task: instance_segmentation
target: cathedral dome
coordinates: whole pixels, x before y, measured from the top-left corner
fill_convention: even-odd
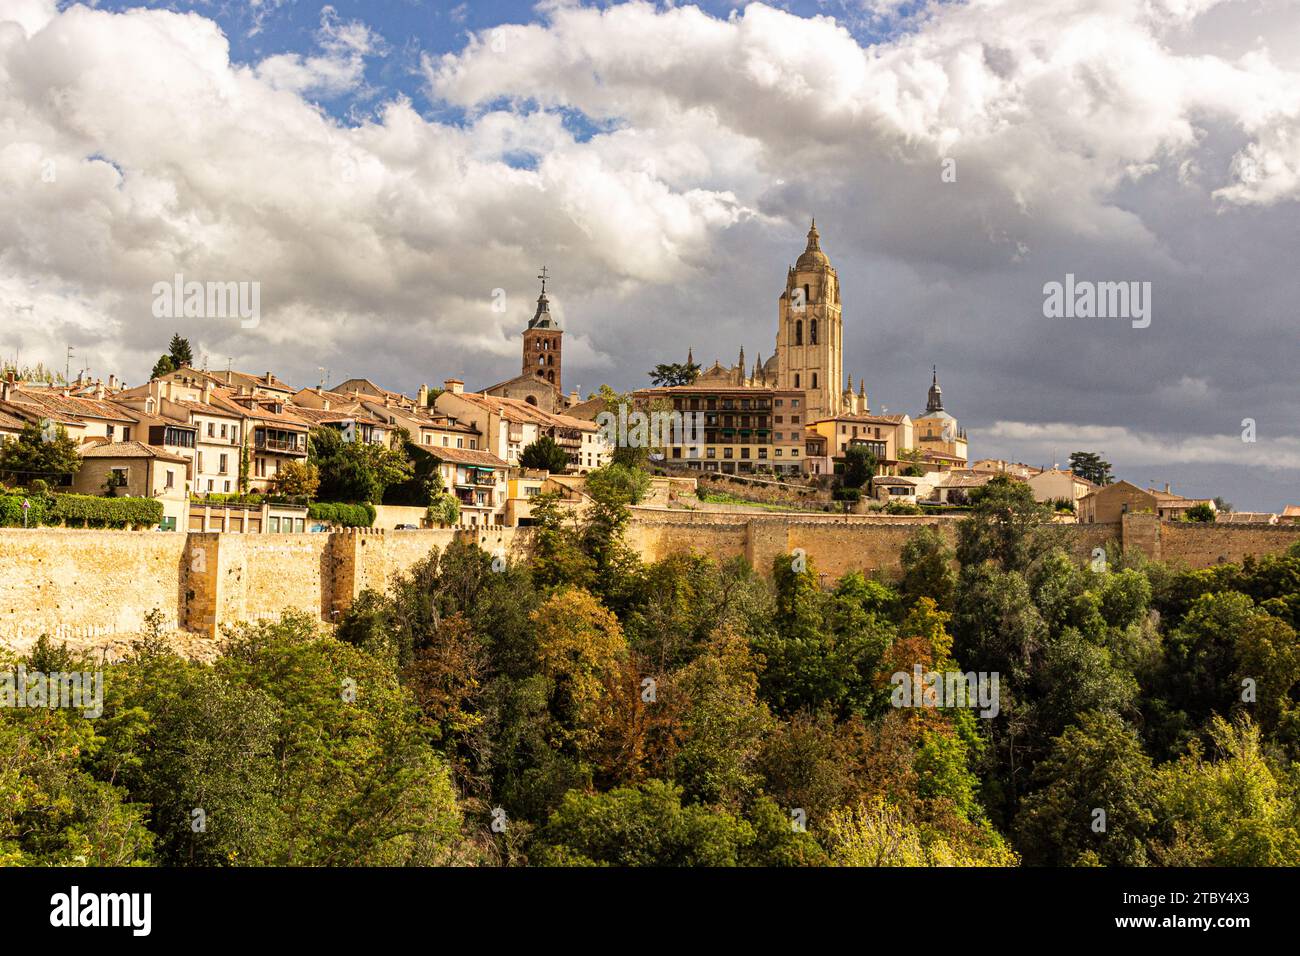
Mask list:
[[[819,240],[819,234],[816,228],[814,219],[807,237],[808,241],[805,251],[801,254],[796,263],[796,269],[800,271],[816,271],[830,268],[830,262],[825,253],[820,249]]]

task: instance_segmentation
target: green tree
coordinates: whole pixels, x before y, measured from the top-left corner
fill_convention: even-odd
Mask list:
[[[1077,451],[1070,454],[1069,459],[1071,473],[1101,486],[1107,485],[1113,482],[1110,462],[1103,461],[1098,453],[1091,452]]]
[[[994,476],[987,484],[970,492],[971,514],[958,524],[957,559],[965,567],[991,560],[998,562],[1004,570],[1020,571],[1026,568],[1031,561],[1052,547],[1054,537],[1045,525],[1051,520],[1051,506],[1035,501],[1031,490],[1025,482],[1001,474]]]
[[[1211,523],[1215,521],[1216,515],[1214,508],[1208,504],[1200,503],[1189,508],[1185,513],[1184,520],[1191,522],[1196,522]]]
[[[318,467],[310,461],[291,461],[283,463],[271,483],[272,494],[307,499],[314,499],[320,484]]]
[[[876,472],[878,465],[876,457],[864,445],[849,445],[845,450],[845,460],[842,480],[845,488],[860,488],[869,483]]]
[[[319,498],[325,501],[380,503],[387,488],[410,480],[414,474],[414,467],[404,453],[376,444],[364,442],[346,442],[336,429],[318,425],[309,432],[309,460],[318,468],[320,477]]]
[[[1039,865],[1077,865],[1084,863],[1141,867],[1147,863],[1146,840],[1154,821],[1155,789],[1152,763],[1143,751],[1136,734],[1114,712],[1094,711],[1082,715],[1078,725],[1069,728],[1053,741],[1051,752],[1034,770],[1035,790],[1025,800],[1017,820],[1020,847],[1027,863]]]
[[[940,608],[951,609],[956,582],[956,574],[952,566],[954,554],[937,528],[925,527],[913,534],[904,545],[900,553],[900,561],[903,573],[900,588],[905,597],[913,601],[920,597],[931,597]]]
[[[556,474],[564,474],[569,466],[569,455],[553,438],[543,435],[524,448],[519,460],[522,467],[530,469],[541,470]]]
[[[632,866],[737,866],[742,862],[742,853],[757,837],[751,824],[729,813],[682,803],[680,790],[661,780],[652,780],[633,788],[619,788],[603,794],[569,793],[538,835],[539,844],[534,861],[542,865],[592,866],[597,865]]]
[[[176,366],[170,355],[164,353],[158,359],[152,369],[150,375],[150,380],[155,380],[160,379],[173,372],[176,371]]]
[[[699,374],[700,365],[693,363],[661,363],[648,373],[653,385],[660,387],[673,387],[693,384]]]
[[[82,460],[75,440],[70,437],[63,425],[46,420],[42,422],[29,422],[24,425],[17,439],[0,444],[0,474],[18,481],[29,481],[35,479],[56,483],[65,478],[70,482],[81,466]]]
[[[175,369],[192,366],[194,362],[192,351],[188,339],[182,338],[178,333],[174,333],[169,343],[168,350],[168,355]]]

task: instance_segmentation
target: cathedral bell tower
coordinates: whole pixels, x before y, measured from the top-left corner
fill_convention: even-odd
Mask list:
[[[779,300],[779,321],[777,338],[778,388],[804,390],[806,396],[803,424],[840,414],[843,407],[842,385],[843,379],[842,359],[843,333],[838,276],[819,244],[819,235],[814,220],[807,236],[807,246],[787,275],[786,287]]]
[[[522,374],[551,383],[562,393],[562,341],[563,331],[549,311],[549,302],[546,292],[546,282],[549,277],[548,270],[544,267],[538,277],[542,284],[535,314],[528,324],[523,334]]]

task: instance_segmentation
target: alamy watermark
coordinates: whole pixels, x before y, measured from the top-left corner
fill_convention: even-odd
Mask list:
[[[48,674],[38,671],[28,671],[25,666],[19,665],[16,670],[0,670],[0,707],[19,709],[72,709],[82,711],[84,717],[91,719],[101,717],[103,710],[103,672],[56,671]]]
[[[154,283],[152,313],[157,318],[190,318],[213,319],[239,318],[241,328],[256,328],[260,323],[260,281],[210,281],[206,282],[186,281],[181,273],[176,273],[171,282],[161,281]]]
[[[893,707],[965,708],[979,707],[979,716],[992,719],[1000,712],[999,692],[1000,682],[999,672],[950,672],[924,671],[920,664],[915,664],[912,672],[900,671],[893,674],[889,682],[895,686],[890,696]]]
[[[607,411],[598,414],[595,421],[600,429],[602,439],[609,447],[621,447],[654,449],[677,445],[704,445],[705,415],[700,412],[656,411],[649,412],[637,411],[629,412],[627,406],[623,404],[616,413]]]
[[[1093,282],[1088,280],[1076,280],[1074,274],[1067,273],[1064,283],[1052,281],[1043,286],[1043,315],[1048,318],[1129,318],[1133,328],[1146,328],[1151,324],[1152,310],[1152,283],[1148,281]]]

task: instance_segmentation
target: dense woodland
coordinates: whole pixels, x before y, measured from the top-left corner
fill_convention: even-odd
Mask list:
[[[1020,484],[997,478],[974,496],[952,552],[934,530],[918,530],[905,549],[900,579],[823,578],[812,563],[787,554],[761,575],[745,563],[684,554],[646,565],[621,540],[641,476],[613,464],[589,483],[597,504],[580,523],[544,497],[533,555],[506,562],[469,545],[434,553],[385,593],[365,593],[331,629],[300,615],[234,629],[214,664],[181,659],[154,634],[106,671],[105,713],[95,721],[61,709],[0,712],[0,864],[187,865],[1294,865],[1300,863],[1300,552],[1197,572],[1132,561],[1117,553],[1083,566],[1068,557],[1048,512]],[[962,707],[894,707],[890,675],[922,668],[999,673],[998,716]],[[96,667],[45,640],[22,664],[43,672]]]

